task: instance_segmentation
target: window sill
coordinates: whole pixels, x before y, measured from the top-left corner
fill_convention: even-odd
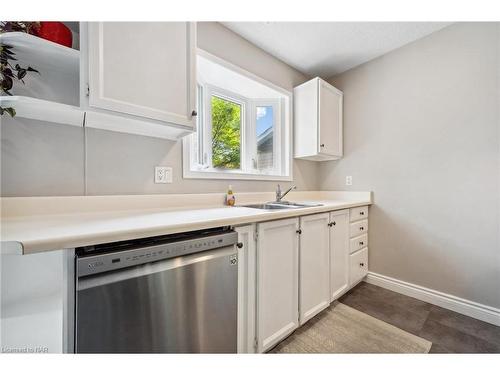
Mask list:
[[[183,170],[183,179],[212,179],[235,180],[246,180],[269,181],[293,181],[292,176],[283,176],[260,174],[243,173],[235,172],[200,171],[187,170]]]

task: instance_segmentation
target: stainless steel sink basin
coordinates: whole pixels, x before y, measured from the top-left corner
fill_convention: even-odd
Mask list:
[[[322,204],[314,203],[297,203],[284,201],[282,202],[273,202],[253,204],[243,205],[241,207],[261,209],[268,210],[292,209],[304,208],[311,207],[322,206]]]

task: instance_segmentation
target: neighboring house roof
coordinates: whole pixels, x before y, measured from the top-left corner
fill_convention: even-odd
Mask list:
[[[265,131],[259,135],[258,134],[257,141],[257,145],[260,146],[269,141],[272,140],[273,130],[272,126]]]

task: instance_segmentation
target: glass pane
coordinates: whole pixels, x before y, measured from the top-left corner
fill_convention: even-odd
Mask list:
[[[257,149],[257,168],[260,170],[273,168],[273,129],[274,115],[272,106],[256,106],[256,127]]]
[[[214,168],[240,169],[241,140],[241,113],[242,109],[240,105],[236,103],[213,95],[211,99],[212,113],[212,164]]]

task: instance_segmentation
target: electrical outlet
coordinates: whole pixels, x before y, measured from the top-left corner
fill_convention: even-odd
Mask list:
[[[352,176],[346,176],[346,184],[347,186],[351,186],[352,184]]]
[[[172,168],[170,167],[166,167],[159,166],[155,167],[155,174],[154,176],[155,184],[163,184],[172,183]]]

